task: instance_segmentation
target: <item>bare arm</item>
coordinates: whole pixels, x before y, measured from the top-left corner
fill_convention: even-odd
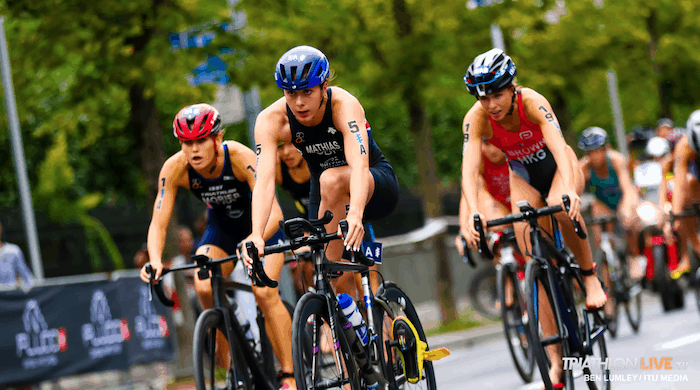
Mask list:
[[[590,161],[588,157],[589,156],[583,156],[579,161],[579,167],[581,170],[584,176],[584,181],[586,181],[590,180],[590,171],[589,167]]]
[[[239,144],[235,150],[235,164],[237,169],[245,179],[252,191],[254,191],[256,184],[256,179],[255,177],[256,171],[253,167],[255,164],[256,156],[254,152],[248,148]],[[265,241],[271,238],[279,229],[279,223],[283,218],[281,209],[275,195],[272,200],[271,211],[263,232],[262,236]]]
[[[479,177],[482,154],[482,136],[488,135],[488,123],[480,104],[477,102],[464,117],[462,129],[464,142],[463,149],[462,179],[461,186],[462,196],[470,213],[478,213],[478,201],[477,196],[479,184]],[[473,223],[470,216],[467,214],[465,219],[460,219],[460,225],[462,233],[465,237],[469,246],[474,248],[479,239],[479,235],[474,229]]]
[[[676,185],[672,200],[672,211],[674,214],[682,211],[686,202],[688,189],[683,187],[681,184],[685,182],[689,169],[691,159],[694,155],[694,153],[690,148],[687,138],[683,137],[678,143],[675,148],[674,178]]]
[[[152,219],[148,229],[147,248],[151,264],[156,271],[156,277],[158,278],[162,271],[162,257],[168,226],[170,221],[178,187],[182,184],[178,182],[179,177],[182,173],[184,167],[178,153],[165,162],[159,175],[158,184],[158,191],[154,206]]]
[[[278,130],[283,126],[283,119],[279,112],[275,112],[275,103],[258,115],[255,126],[256,154],[255,182],[253,187],[252,212],[252,236],[263,237],[270,219],[275,197],[275,178],[277,159],[277,145],[280,139]]]
[[[626,158],[621,153],[614,151],[610,151],[611,160],[614,169],[617,175],[622,193],[623,200],[626,202],[632,202],[632,205],[638,201],[638,194],[636,189],[632,182],[630,174],[628,170],[628,163]]]
[[[362,243],[362,236],[364,232],[362,225],[364,214],[364,209],[369,199],[369,189],[367,184],[371,177],[369,169],[369,138],[366,128],[366,121],[363,108],[356,98],[348,94],[338,101],[333,108],[336,127],[343,134],[345,157],[351,169],[350,186],[350,205],[347,217],[349,230],[348,235],[345,239],[345,244],[358,249]]]
[[[568,214],[570,218],[580,220],[580,202],[573,179],[576,177],[574,173],[574,164],[568,156],[566,149],[567,145],[563,137],[562,131],[557,119],[547,99],[535,91],[529,90],[527,99],[523,99],[524,110],[529,120],[540,126],[543,136],[545,142],[553,156],[561,173],[565,193],[571,198],[571,206]]]
[[[659,205],[664,205],[667,201],[668,185],[669,179],[669,175],[673,175],[674,162],[674,158],[672,154],[669,154],[660,161],[659,162],[661,166],[662,174],[661,181],[659,184]]]

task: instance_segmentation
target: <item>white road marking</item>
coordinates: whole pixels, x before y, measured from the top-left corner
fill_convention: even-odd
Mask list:
[[[668,342],[655,345],[655,350],[663,350],[676,349],[683,346],[695,343],[700,342],[700,333],[694,334],[682,337],[678,339]]]

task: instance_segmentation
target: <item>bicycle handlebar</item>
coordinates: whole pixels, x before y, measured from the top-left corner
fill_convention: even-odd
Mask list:
[[[466,239],[460,233],[460,237],[462,244],[464,253],[463,260],[466,264],[468,261],[469,265],[473,268],[477,267],[476,263],[471,255],[471,251],[470,250],[467,246]]]
[[[671,223],[672,225],[674,221],[678,219],[682,219],[687,218],[696,217],[700,216],[700,204],[696,203],[692,204],[692,209],[688,210],[681,211],[680,213],[675,214],[672,212],[669,213],[670,224]]]
[[[146,269],[149,274],[149,297],[149,301],[152,301],[152,293],[154,289],[157,296],[161,303],[167,307],[174,307],[175,302],[167,298],[164,292],[163,287],[161,281],[163,276],[167,273],[168,269],[164,269],[161,275],[161,279],[155,284],[150,282],[155,279],[155,271],[151,265],[149,261],[145,265]]]
[[[561,205],[552,206],[548,206],[536,209],[530,206],[527,202],[521,203],[519,201],[518,205],[521,211],[520,213],[512,214],[502,218],[487,221],[486,226],[488,228],[523,221],[536,221],[538,218],[555,214],[564,210]],[[485,238],[484,228],[479,216],[475,214],[474,217],[475,230],[479,231],[480,239],[478,247],[480,253],[489,259],[493,259],[493,255],[488,248]],[[575,232],[582,240],[588,237],[577,220],[572,220]],[[570,198],[564,193],[562,200],[568,213],[570,206]]]

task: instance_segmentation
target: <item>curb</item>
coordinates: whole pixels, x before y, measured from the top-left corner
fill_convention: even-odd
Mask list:
[[[457,349],[460,348],[471,348],[495,340],[504,339],[503,327],[501,323],[497,323],[463,331],[443,334],[428,337],[427,340],[430,349],[434,349],[442,347]]]

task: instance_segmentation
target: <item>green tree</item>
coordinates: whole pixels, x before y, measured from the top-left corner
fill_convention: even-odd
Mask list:
[[[122,261],[99,222],[88,216],[87,211],[101,202],[103,198],[140,198],[148,205],[155,199],[158,173],[166,155],[164,147],[173,152],[177,145],[174,140],[164,141],[162,131],[169,135],[173,116],[184,105],[213,99],[215,87],[210,84],[192,88],[185,77],[208,54],[216,53],[223,47],[235,48],[238,40],[238,34],[223,34],[219,28],[220,22],[230,20],[226,1],[164,1],[109,0],[98,2],[64,1],[10,1],[0,5],[2,12],[8,16],[6,26],[21,125],[36,207],[47,212],[52,219],[59,222],[78,221],[86,227],[93,262],[100,270],[96,242],[102,242],[117,267],[122,267]],[[218,32],[213,44],[203,49],[173,50],[168,40],[169,34],[190,29],[199,25],[199,32]],[[0,199],[5,207],[18,203],[13,174],[3,170]]]

